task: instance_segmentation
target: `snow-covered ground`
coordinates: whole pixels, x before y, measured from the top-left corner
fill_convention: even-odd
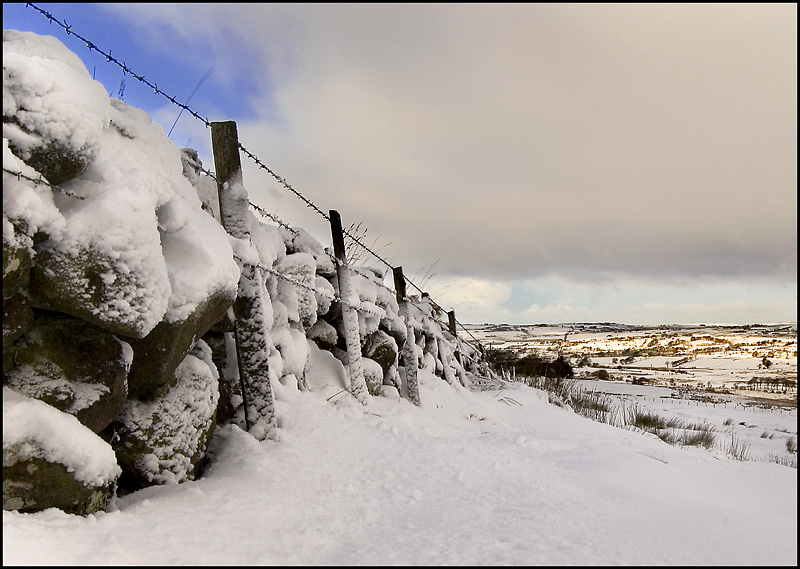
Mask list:
[[[112,511],[83,518],[52,510],[31,514],[3,512],[3,564],[368,565],[570,565],[797,565],[797,469],[766,461],[737,461],[718,450],[672,446],[650,435],[591,421],[547,402],[546,393],[517,383],[492,391],[472,392],[420,371],[421,408],[404,401],[375,396],[364,407],[330,382],[310,393],[275,385],[280,439],[260,442],[232,425],[218,429],[211,443],[211,461],[203,478],[178,485],[153,487],[118,499]],[[753,422],[751,409],[723,408],[718,415]],[[336,373],[319,352],[315,352],[314,374]],[[775,416],[775,425],[793,423],[796,434],[796,414]]]
[[[635,408],[655,413],[668,420],[675,418],[686,424],[708,424],[715,437],[715,447],[721,450],[727,450],[734,444],[740,447],[748,460],[779,460],[796,465],[796,452],[790,453],[787,448],[797,444],[797,408],[770,405],[766,407],[752,404],[750,400],[737,396],[713,399],[685,397],[683,393],[672,388],[593,380],[579,380],[578,385],[586,391],[608,396],[620,409]]]
[[[546,358],[554,358],[560,352],[572,362],[580,388],[608,396],[617,411],[636,408],[687,423],[707,423],[713,430],[717,447],[724,450],[736,444],[752,460],[777,460],[796,463],[796,454],[788,452],[787,447],[797,440],[797,390],[767,389],[751,390],[746,383],[754,377],[797,380],[797,347],[796,324],[740,326],[693,325],[648,327],[619,324],[574,324],[516,326],[498,325],[470,326],[470,334],[487,346],[536,353]],[[600,370],[604,370],[610,381],[594,380]],[[660,349],[671,351],[671,355],[651,355]],[[637,351],[642,352],[627,362],[624,357]],[[584,357],[589,357],[589,365],[577,365]],[[769,368],[763,365],[764,358],[769,360]]]

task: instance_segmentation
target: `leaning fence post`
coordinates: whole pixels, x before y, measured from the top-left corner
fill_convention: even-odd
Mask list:
[[[342,317],[344,328],[351,392],[356,399],[364,405],[368,400],[368,391],[363,371],[358,315],[356,311],[356,300],[353,290],[347,263],[341,219],[339,212],[330,209],[329,213],[334,251],[337,261],[337,275],[341,300]]]
[[[235,318],[234,333],[246,428],[256,439],[263,440],[277,427],[273,394],[270,382],[268,363],[269,348],[266,335],[267,329],[264,313],[264,285],[261,273],[256,265],[245,259],[237,259],[242,267],[237,296],[233,306]],[[217,177],[221,221],[224,229],[234,238],[249,242],[248,206],[249,202],[243,182],[236,123],[232,121],[211,122],[212,145]]]
[[[405,279],[403,275],[402,267],[393,267],[393,273],[397,300],[399,307],[400,315],[406,324],[407,332],[406,340],[401,350],[403,356],[407,389],[408,389],[409,397],[413,404],[420,406],[420,401],[417,376],[418,368],[418,363],[416,353],[415,333],[413,328],[410,323],[410,318]]]

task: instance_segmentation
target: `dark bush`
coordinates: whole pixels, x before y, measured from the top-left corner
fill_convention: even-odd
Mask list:
[[[521,355],[513,350],[503,349],[493,349],[486,352],[486,358],[495,368],[509,369],[513,368],[518,376],[527,377],[574,378],[574,371],[569,362],[562,355],[553,361],[546,360],[535,354],[527,354]]]
[[[593,373],[593,375],[599,380],[608,380],[609,378],[609,374],[607,370],[605,369],[600,369]]]

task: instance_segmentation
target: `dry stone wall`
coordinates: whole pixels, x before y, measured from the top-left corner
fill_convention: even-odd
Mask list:
[[[199,171],[196,151],[176,147],[145,113],[107,95],[78,59],[55,38],[5,30],[3,38],[4,81],[3,218],[3,509],[37,511],[53,506],[72,513],[89,514],[108,507],[115,496],[153,485],[180,483],[202,476],[208,443],[217,424],[245,425],[231,309],[239,292],[241,240],[227,235],[220,225],[215,183]],[[311,351],[329,351],[345,367],[347,357],[335,265],[330,251],[301,228],[276,228],[248,212],[249,250],[255,252],[262,281],[269,381],[309,390],[324,388],[325,378],[305,381]],[[385,272],[351,266],[353,285],[358,298],[359,332],[365,379],[370,395],[408,396],[403,370],[410,364],[427,369],[456,386],[468,386],[473,373],[488,373],[477,351],[441,326],[437,307],[425,299],[414,302],[408,318],[402,318],[394,293],[384,286]],[[413,333],[411,359],[405,362],[400,348]]]

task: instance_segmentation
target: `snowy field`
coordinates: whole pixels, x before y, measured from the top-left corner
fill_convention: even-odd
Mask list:
[[[593,380],[579,380],[580,387],[587,391],[607,395],[620,406],[633,407],[653,412],[667,419],[676,418],[685,423],[707,423],[713,430],[718,448],[725,450],[735,443],[742,446],[748,460],[766,460],[775,459],[791,461],[796,465],[796,453],[789,453],[787,447],[797,443],[797,407],[772,405],[768,406],[753,405],[748,399],[737,396],[732,396],[716,401],[685,397],[674,389],[662,387]]]
[[[470,333],[486,346],[536,353],[551,359],[562,353],[572,362],[580,387],[586,391],[608,396],[621,409],[638,408],[669,419],[676,418],[685,423],[707,423],[713,430],[718,448],[726,449],[735,443],[750,460],[779,460],[796,462],[796,455],[786,449],[797,441],[797,390],[749,389],[748,383],[752,378],[797,380],[797,325],[726,326],[702,325],[643,327],[609,324],[585,324],[577,323],[554,326],[520,326],[498,325],[470,326]],[[599,370],[606,370],[609,381],[594,380]],[[588,355],[590,365],[577,365]],[[650,355],[665,351],[672,355]],[[769,360],[769,368],[764,367],[764,358]]]
[[[3,562],[10,565],[715,565],[797,565],[797,469],[770,462],[733,460],[720,450],[670,446],[654,436],[595,422],[547,402],[547,393],[519,384],[480,393],[452,387],[433,375],[420,372],[421,408],[402,400],[375,397],[364,407],[330,382],[311,393],[276,385],[280,440],[260,442],[233,426],[218,429],[212,441],[210,464],[203,479],[178,485],[154,487],[118,499],[112,511],[82,518],[51,510],[35,514],[3,513]],[[775,415],[773,425],[750,409],[712,408],[704,410],[758,424],[757,431],[796,423],[796,415]],[[317,351],[311,369],[321,377],[334,371]],[[676,413],[690,407],[672,402]]]
[[[560,352],[570,360],[578,376],[589,376],[604,368],[610,379],[629,384],[635,379],[642,383],[680,388],[691,391],[706,390],[711,399],[722,401],[733,395],[754,399],[751,403],[797,406],[797,325],[722,326],[700,325],[646,327],[613,324],[577,324],[552,326],[474,325],[468,327],[469,333],[487,348],[509,349],[554,359]],[[754,378],[770,381],[794,380],[794,388],[789,390],[764,388],[753,391],[747,383]],[[589,360],[581,364],[583,357]]]

